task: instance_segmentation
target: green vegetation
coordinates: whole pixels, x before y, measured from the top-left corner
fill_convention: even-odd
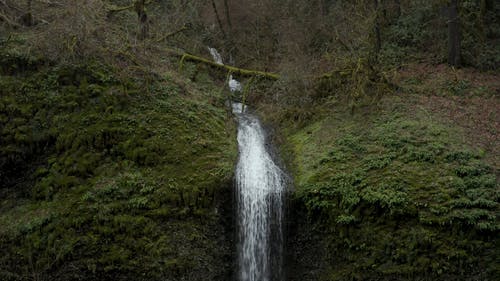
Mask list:
[[[37,1],[1,0],[0,13],[0,280],[232,280],[231,180],[236,156],[235,129],[225,108],[223,83],[231,70],[245,86],[244,102],[261,111],[263,119],[277,128],[276,138],[296,185],[291,198],[287,266],[289,281],[346,280],[496,280],[500,273],[498,258],[499,217],[499,135],[500,1],[488,0],[328,0],[316,1],[294,0],[215,0],[151,1],[147,0]],[[211,61],[206,46],[216,47],[229,65],[221,66]],[[268,77],[258,80],[244,76]]]
[[[326,110],[304,126],[294,128],[286,121],[282,124],[285,144],[284,153],[289,155],[292,172],[295,178],[296,191],[293,195],[293,222],[309,225],[310,236],[316,237],[311,241],[297,234],[299,240],[292,240],[290,247],[295,247],[300,255],[307,256],[310,244],[324,244],[326,248],[324,255],[317,254],[302,264],[313,264],[320,270],[320,274],[313,270],[301,277],[307,280],[433,280],[450,278],[454,280],[490,280],[499,274],[495,256],[497,235],[499,230],[500,196],[496,170],[486,158],[485,151],[463,144],[463,131],[457,126],[450,127],[421,107],[412,105],[418,97],[412,94],[402,97],[394,95],[384,99],[379,110],[355,114],[340,109]]]
[[[170,73],[150,77],[147,81],[139,78],[123,81],[118,79],[113,68],[96,62],[89,62],[76,65],[39,66],[34,59],[6,52],[2,54],[2,75],[0,79],[0,179],[1,185],[0,218],[0,279],[5,280],[105,280],[221,280],[231,273],[231,235],[225,223],[230,197],[230,186],[236,151],[234,128],[225,111],[223,97],[208,76],[200,75],[196,84]]]
[[[288,260],[289,280],[495,280],[500,274],[497,256],[500,212],[498,152],[499,104],[498,96],[499,32],[498,3],[491,1],[465,1],[308,1],[290,1],[283,14],[290,15],[284,32],[279,32],[285,39],[259,44],[262,49],[275,50],[278,63],[282,68],[281,79],[267,95],[256,93],[249,99],[258,105],[262,116],[277,127],[283,155],[295,180],[295,190],[291,197],[289,249],[293,249]],[[263,25],[277,21],[284,21],[281,17],[268,16],[264,11],[260,19]],[[262,26],[261,33],[274,32]],[[286,54],[286,62],[280,61],[282,52]],[[277,13],[270,7],[267,13]]]

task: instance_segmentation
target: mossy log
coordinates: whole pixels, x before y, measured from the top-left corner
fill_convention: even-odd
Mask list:
[[[240,68],[228,65],[220,64],[208,59],[190,54],[181,52],[171,49],[167,49],[168,52],[181,57],[180,66],[182,69],[184,61],[192,61],[202,63],[218,69],[225,70],[225,72],[236,74],[242,76],[260,77],[272,80],[277,80],[281,77],[278,74],[274,73],[255,70]]]

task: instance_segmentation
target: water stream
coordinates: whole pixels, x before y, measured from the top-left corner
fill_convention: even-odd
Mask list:
[[[257,117],[243,110],[242,104],[236,102],[233,106],[233,112],[237,117],[239,122],[238,131],[239,159],[236,170],[236,196],[239,237],[238,242],[238,275],[239,281],[261,281],[282,280],[283,246],[283,213],[284,207],[283,200],[285,188],[285,174],[273,160],[266,148],[266,143],[264,131]]]
[[[265,133],[257,117],[249,112],[241,103],[232,103],[233,114],[238,118],[238,135],[239,157],[236,169],[236,205],[238,234],[237,257],[238,255],[237,276],[237,281],[283,281],[283,232],[285,179],[285,174],[274,161],[266,146]],[[230,75],[228,83],[229,89],[233,92],[241,91],[241,84]],[[216,49],[208,47],[210,53],[216,63],[223,64],[223,58]]]

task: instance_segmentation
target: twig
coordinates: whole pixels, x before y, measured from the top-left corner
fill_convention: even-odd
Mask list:
[[[0,13],[0,20],[2,20],[8,24],[9,25],[13,27],[21,27],[21,25],[10,19],[9,18],[7,15]]]
[[[161,38],[156,40],[157,43],[161,42],[175,35],[184,31],[185,31],[189,29],[189,27],[185,25],[183,27],[162,37]]]

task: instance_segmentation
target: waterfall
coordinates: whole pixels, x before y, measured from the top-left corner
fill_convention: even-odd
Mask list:
[[[231,92],[241,92],[243,89],[241,83],[235,79],[234,79],[232,74],[231,74],[228,81],[228,85]],[[221,55],[217,50],[217,49],[211,47],[207,47],[215,63],[222,65],[224,65],[223,60]]]
[[[282,279],[283,244],[283,213],[284,207],[283,200],[285,188],[285,175],[273,160],[266,148],[265,134],[258,119],[244,110],[242,104],[236,102],[233,106],[233,111],[239,121],[238,132],[239,158],[236,170],[236,194],[238,229],[238,275],[239,281],[277,281]]]
[[[218,64],[223,65],[223,61],[222,57],[218,51],[217,50],[217,49],[210,47],[208,47],[208,49],[214,61]]]
[[[269,152],[266,148],[266,143],[264,131],[257,117],[249,113],[241,103],[233,103],[233,112],[238,120],[238,136],[239,158],[236,169],[236,206],[238,226],[238,244],[237,248],[238,262],[238,281],[283,281],[283,239],[284,197],[286,182],[285,174],[273,160]],[[230,91],[241,91],[241,84],[231,76],[228,82]],[[207,47],[216,63],[223,64],[222,57],[215,48]]]

